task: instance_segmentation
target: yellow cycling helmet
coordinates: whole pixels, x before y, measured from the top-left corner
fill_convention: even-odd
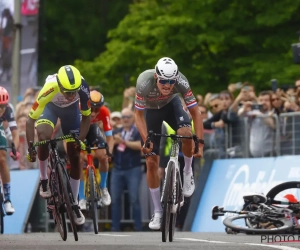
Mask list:
[[[82,81],[82,78],[80,73],[78,69],[71,65],[64,65],[66,66],[62,66],[58,71],[57,76],[57,80],[58,82],[64,90],[69,91],[75,91],[79,89],[81,85]]]

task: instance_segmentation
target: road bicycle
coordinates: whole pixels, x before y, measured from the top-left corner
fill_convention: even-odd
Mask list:
[[[227,213],[231,213],[238,214],[235,216],[228,216],[223,220],[223,224],[226,226],[225,231],[231,234],[241,233],[262,234],[287,233],[299,233],[300,230],[298,220],[300,217],[300,204],[297,200],[293,202],[289,201],[285,201],[279,200],[287,193],[291,193],[291,189],[296,189],[299,196],[300,186],[300,182],[296,181],[291,181],[289,182],[285,182],[275,186],[265,196],[257,193],[247,194],[243,196],[244,204],[240,211],[232,211],[226,210],[222,207],[214,206],[212,210],[212,219],[216,220],[219,216],[223,216]],[[244,223],[235,224],[235,222],[243,220]]]
[[[165,176],[163,184],[161,199],[161,203],[163,208],[163,213],[161,226],[162,236],[162,241],[166,242],[169,235],[169,241],[172,242],[174,238],[174,234],[177,215],[180,213],[180,210],[184,203],[183,187],[182,185],[180,171],[180,165],[178,160],[178,156],[180,147],[180,143],[181,139],[193,139],[195,143],[195,153],[199,152],[198,151],[198,145],[201,140],[198,139],[196,135],[190,136],[182,136],[174,134],[161,134],[153,133],[153,131],[149,131],[145,144],[147,148],[149,148],[151,139],[154,136],[166,137],[170,137],[172,140],[170,157],[169,161],[165,170]]]
[[[5,198],[4,193],[3,182],[2,184],[1,174],[0,177],[0,234],[4,234],[4,218],[6,215],[6,213],[4,208],[4,204]],[[11,146],[0,146],[0,149],[5,149],[10,148],[13,154],[16,156],[16,149],[14,143],[11,143]]]
[[[66,211],[69,218],[75,241],[78,241],[78,237],[77,228],[74,219],[72,211],[74,210],[77,214],[79,213],[77,205],[74,207],[75,201],[69,180],[69,176],[66,170],[65,165],[60,158],[58,153],[57,142],[68,139],[74,139],[76,143],[80,145],[80,142],[77,138],[75,134],[68,134],[70,135],[61,136],[53,139],[40,141],[35,143],[31,142],[29,144],[29,149],[33,150],[36,147],[48,144],[49,150],[49,167],[51,172],[49,179],[49,185],[51,192],[52,196],[47,199],[47,204],[48,210],[53,216],[56,225],[62,239],[66,242],[67,236],[67,225],[66,220],[65,213]]]
[[[85,170],[85,178],[86,182],[85,186],[86,208],[88,212],[89,210],[89,214],[93,221],[94,230],[95,234],[98,234],[98,209],[104,206],[102,202],[102,194],[99,187],[99,184],[96,177],[96,171],[97,171],[93,163],[93,155],[91,154],[92,150],[102,149],[106,149],[106,154],[109,155],[108,144],[106,143],[105,142],[104,146],[91,147],[88,145],[86,145],[86,148],[81,150],[88,152],[87,153],[87,166]]]

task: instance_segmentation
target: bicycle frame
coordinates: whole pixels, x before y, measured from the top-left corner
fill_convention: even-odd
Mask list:
[[[175,166],[175,170],[173,173],[173,181],[174,179],[173,186],[173,194],[172,211],[174,213],[176,213],[177,208],[176,204],[177,200],[176,199],[177,195],[176,192],[176,188],[177,176],[181,177],[180,176],[180,168],[178,158],[180,146],[179,144],[180,140],[179,138],[173,138],[172,140],[171,149],[170,158],[168,162],[167,166],[165,169],[165,176],[166,176],[170,163],[173,162]],[[164,193],[165,189],[166,182],[166,178],[165,177],[164,181],[161,198],[161,202],[163,202]],[[179,185],[181,191],[182,189],[182,185],[180,177],[179,179]],[[182,202],[184,202],[184,196],[182,196]],[[173,206],[176,206],[175,209]]]

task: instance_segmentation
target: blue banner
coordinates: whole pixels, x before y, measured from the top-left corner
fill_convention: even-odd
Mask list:
[[[240,210],[243,204],[243,194],[250,192],[266,193],[273,187],[283,182],[296,180],[300,181],[300,156],[283,156],[279,157],[242,159],[215,160],[208,177],[196,214],[191,231],[194,232],[224,232],[225,228],[222,221],[225,217],[221,217],[217,220],[212,220],[211,215],[211,210],[213,206],[217,205],[229,210]]]
[[[26,225],[25,225],[29,216],[39,183],[39,179],[40,173],[39,169],[34,169],[32,170],[19,170],[10,172],[11,176],[11,200],[13,205],[15,209],[15,213],[13,215],[4,217],[4,234],[22,234]]]

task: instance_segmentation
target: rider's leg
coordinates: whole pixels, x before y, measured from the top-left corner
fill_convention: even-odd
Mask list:
[[[73,213],[75,222],[78,226],[85,222],[85,218],[79,208],[78,203],[78,197],[80,182],[80,180],[82,169],[80,165],[80,150],[77,146],[76,143],[69,140],[67,140],[67,154],[69,158],[71,167],[70,168],[70,179],[69,179],[74,199]],[[78,136],[80,129],[80,111],[78,107],[78,103],[77,102],[65,108],[61,109],[59,112],[59,117],[61,121],[61,128],[64,135],[70,134],[70,132],[75,132]]]
[[[5,202],[4,207],[7,215],[12,215],[15,211],[15,210],[11,203],[10,190],[10,171],[7,162],[7,153],[6,149],[1,149],[0,152],[0,174],[2,179],[4,196]],[[6,142],[5,138],[1,132],[1,137],[0,142],[1,145],[6,146]]]
[[[100,149],[95,151],[95,156],[98,160],[99,164],[99,170],[101,178],[100,187],[100,188],[102,191],[102,201],[105,206],[107,206],[111,204],[111,198],[107,188],[107,179],[109,166],[108,161],[106,156],[106,152],[104,149]]]
[[[189,139],[183,139],[182,142],[182,150],[184,158],[184,161],[185,165],[183,171],[183,180],[184,178],[183,187],[183,192],[184,196],[189,197],[194,193],[195,187],[194,178],[192,169],[193,155],[193,140]],[[190,136],[192,135],[192,131],[190,127],[184,127],[178,129],[178,134],[184,136]]]
[[[193,140],[189,139],[182,139],[182,152],[184,156],[185,167],[184,167],[183,171],[186,173],[190,173],[192,170],[193,152],[192,154],[193,146]],[[192,131],[190,127],[182,127],[184,128],[179,128],[177,132],[179,134],[177,135],[186,136],[192,136]]]
[[[181,101],[179,97],[175,97],[170,103],[170,107],[169,113],[173,115],[167,117],[166,122],[176,131],[178,135],[185,136],[192,136],[191,122],[190,118],[188,114],[185,110]],[[189,139],[182,139],[181,150],[184,156],[184,160],[185,164],[183,177],[184,181],[183,188],[183,192],[184,196],[188,197],[192,195],[195,189],[193,173],[192,174],[193,148],[193,140]]]
[[[51,192],[49,187],[48,176],[48,160],[49,154],[48,145],[42,145],[38,147],[38,154],[40,173],[40,178],[41,182],[40,189],[40,196],[44,198],[48,198],[51,197]],[[46,122],[48,123],[43,123],[42,120],[38,120],[36,128],[39,141],[44,140],[50,140],[53,132],[53,127],[55,127],[48,124],[52,122],[48,121]]]
[[[70,161],[71,165],[70,176],[70,182],[74,198],[75,202],[75,204],[78,204],[78,197],[80,181],[81,174],[80,157],[80,153],[76,147],[74,142],[68,142],[67,145],[67,151]]]
[[[85,188],[85,177],[86,173],[85,172],[84,167],[86,164],[86,156],[82,151],[80,154],[80,166],[82,170],[81,173],[80,183],[79,188],[79,205],[81,210],[86,210],[86,205]]]

